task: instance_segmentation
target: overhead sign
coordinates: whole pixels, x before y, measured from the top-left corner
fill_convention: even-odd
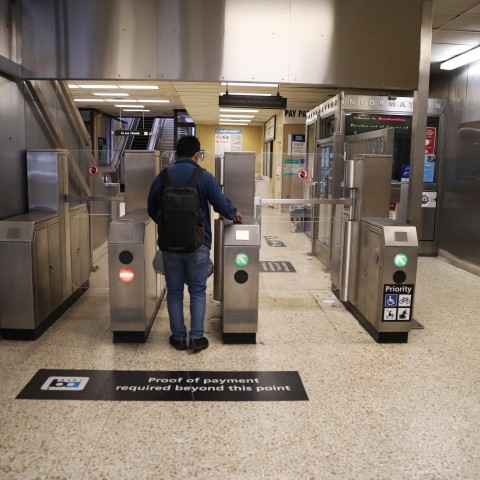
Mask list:
[[[263,96],[237,95],[225,94],[219,96],[219,107],[226,107],[249,108],[255,107],[265,109],[285,109],[287,105],[287,99],[279,95],[271,96]]]
[[[120,370],[62,370],[40,369],[17,396],[18,399],[71,400],[151,401],[300,401],[309,400],[298,371],[142,371]]]
[[[115,130],[114,133],[115,136],[151,136],[152,132],[151,131],[139,130]]]

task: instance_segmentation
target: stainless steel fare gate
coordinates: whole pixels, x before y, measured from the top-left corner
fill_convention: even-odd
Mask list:
[[[119,221],[112,222],[110,227],[108,251],[109,261],[109,283],[111,324],[114,342],[144,342],[148,337],[152,325],[160,305],[164,292],[161,288],[160,281],[160,276],[156,274],[152,266],[152,261],[156,251],[156,226],[146,213],[138,212],[124,215]]]

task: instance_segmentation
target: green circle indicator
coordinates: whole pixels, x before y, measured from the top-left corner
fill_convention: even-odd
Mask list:
[[[235,264],[239,267],[243,267],[247,265],[249,261],[249,258],[247,254],[243,252],[240,252],[236,254],[234,260]]]
[[[396,255],[395,256],[393,260],[396,267],[404,267],[406,266],[408,262],[408,258],[406,254],[400,253]]]

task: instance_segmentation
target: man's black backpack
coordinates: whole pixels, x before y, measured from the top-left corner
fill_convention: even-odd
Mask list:
[[[159,211],[157,215],[158,233],[158,243],[160,250],[176,253],[186,253],[194,251],[195,249],[204,244],[204,237],[203,216],[196,186],[204,170],[199,165],[195,169],[189,182],[186,186],[175,187],[172,183],[166,167],[160,174],[163,186],[163,188]]]

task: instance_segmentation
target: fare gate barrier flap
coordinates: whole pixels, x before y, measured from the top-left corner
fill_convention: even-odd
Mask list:
[[[260,229],[258,224],[233,224],[224,225],[224,250],[223,261],[224,265],[223,288],[223,337],[224,343],[256,343],[256,333],[258,329],[258,307],[259,273]]]

